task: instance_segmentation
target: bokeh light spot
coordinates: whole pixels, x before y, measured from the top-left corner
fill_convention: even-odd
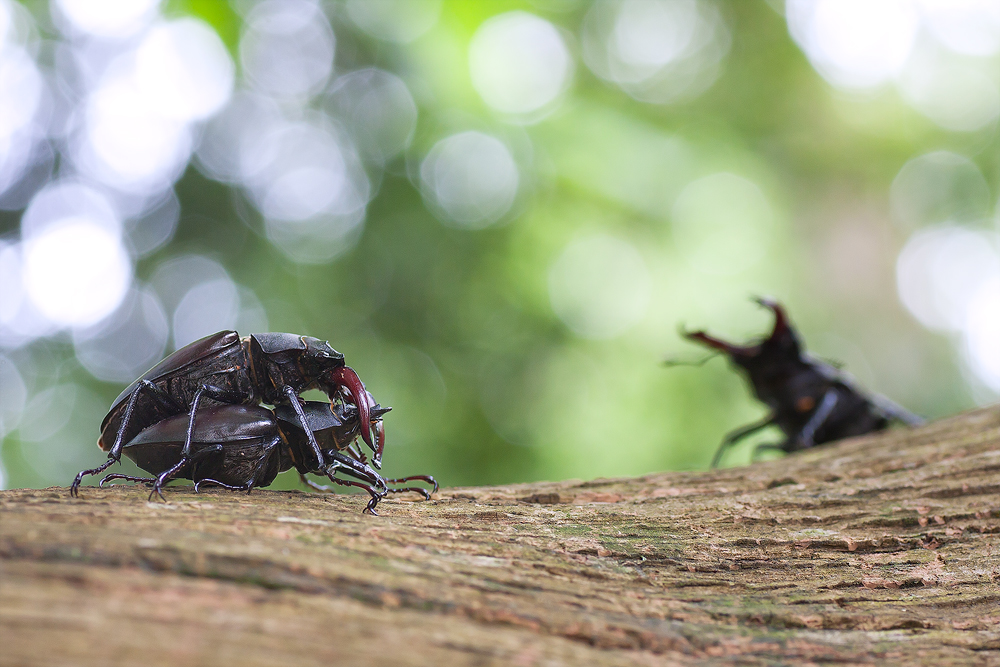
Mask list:
[[[768,251],[774,231],[774,214],[766,198],[757,185],[742,177],[727,172],[704,177],[687,185],[679,195],[673,207],[672,215],[674,239],[688,261],[697,269],[705,274],[730,276],[741,273],[757,264]]]
[[[961,331],[969,316],[969,304],[981,286],[1000,276],[1000,260],[995,235],[948,225],[924,229],[912,235],[900,253],[897,262],[897,283],[900,299],[913,316],[927,328],[940,331]]]
[[[610,339],[622,334],[641,320],[647,312],[651,293],[651,279],[642,257],[632,244],[609,235],[596,235],[571,242],[551,267],[548,280],[549,294],[553,310],[566,325],[581,337],[595,339]]]
[[[17,427],[27,400],[27,388],[16,364],[6,356],[0,354],[0,440],[5,435]]]
[[[239,298],[237,288],[230,279],[201,283],[191,288],[182,298],[173,315],[173,331],[174,347],[179,348],[207,335],[226,329],[235,329],[239,314]]]
[[[889,81],[902,70],[913,48],[920,26],[919,14],[912,0],[881,0],[875,3],[864,0],[786,0],[786,14],[790,32],[820,74],[834,85],[847,88],[871,88]]]
[[[124,297],[132,278],[132,263],[119,238],[102,225],[84,217],[64,218],[25,240],[24,261],[24,282],[29,298],[47,318],[57,325],[80,327],[94,324],[115,310]]]
[[[512,114],[524,114],[534,112],[552,103],[566,87],[572,72],[572,61],[560,34],[551,23],[527,12],[515,11],[490,18],[478,28],[471,41],[469,49],[469,62],[473,85],[488,105],[501,112]]]
[[[245,75],[258,90],[272,96],[293,100],[305,100],[316,94],[325,85],[333,67],[335,38],[326,16],[316,3],[305,0],[268,0],[255,6],[247,19],[247,27],[240,43],[240,51]]]
[[[519,171],[510,150],[497,138],[475,131],[468,131],[451,136],[440,141],[433,147],[421,165],[420,174],[425,198],[441,212],[444,221],[457,226],[472,229],[484,228],[500,219],[512,206],[519,187]]]
[[[155,17],[161,0],[55,0],[55,4],[65,18],[69,20],[73,29],[99,37],[119,39],[129,36],[139,31]]]
[[[890,187],[890,203],[894,218],[905,227],[913,228],[950,221],[962,223],[978,221],[989,217],[991,205],[990,189],[982,173],[976,165],[966,157],[947,151],[935,151],[909,160],[900,170]]]
[[[149,103],[163,116],[182,121],[192,121],[204,119],[219,110],[230,97],[234,80],[234,66],[223,43],[213,29],[201,21],[189,17],[157,26],[146,35],[136,54],[136,80]]]
[[[355,24],[369,34],[379,39],[401,43],[411,42],[427,32],[437,23],[441,10],[441,0],[347,0],[346,7],[348,15]]]
[[[400,78],[386,71],[374,68],[368,68],[344,75],[335,81],[330,90],[327,107],[346,125],[359,149],[367,158],[379,164],[383,164],[404,150],[410,144],[417,122],[417,107],[407,86]]]
[[[73,336],[74,348],[80,363],[96,378],[109,382],[129,383],[151,367],[162,357],[169,337],[169,325],[165,311],[154,291],[140,287],[131,289],[120,307],[95,329],[75,331]]]
[[[699,0],[610,0],[593,4],[585,17],[582,32],[583,57],[589,68],[601,78],[613,82],[637,99],[654,103],[672,103],[694,98],[709,88],[717,78],[721,70],[720,66],[730,47],[729,31],[717,9],[710,3]]]
[[[997,86],[997,63],[989,61],[980,63],[927,49],[923,49],[914,54],[899,81],[899,89],[904,99],[915,109],[943,128],[954,131],[968,132],[977,130],[994,123],[1000,115],[1000,93]]]
[[[971,56],[991,56],[1000,51],[1000,4],[994,0],[918,0],[926,17],[925,26],[936,39],[953,51]]]

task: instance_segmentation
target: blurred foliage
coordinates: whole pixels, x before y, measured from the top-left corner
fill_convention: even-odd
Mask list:
[[[393,72],[406,81],[420,109],[416,135],[407,153],[385,166],[358,245],[326,265],[296,264],[262,236],[259,215],[235,188],[209,179],[191,165],[174,188],[183,208],[173,241],[137,263],[137,278],[148,281],[165,259],[191,253],[214,257],[264,304],[271,329],[320,336],[342,351],[380,403],[394,407],[387,420],[386,474],[429,473],[448,486],[623,475],[705,467],[724,433],[764,414],[742,381],[720,358],[696,367],[663,368],[663,358],[699,360],[704,353],[676,336],[677,326],[705,328],[736,341],[762,335],[770,326],[769,316],[750,301],[751,295],[771,295],[784,302],[813,354],[843,362],[867,386],[930,418],[948,414],[976,403],[948,339],[926,332],[903,309],[896,294],[893,262],[907,235],[889,220],[888,188],[904,162],[929,150],[946,149],[972,155],[991,185],[1000,182],[997,132],[949,133],[901,103],[892,89],[854,95],[836,91],[821,79],[789,36],[784,18],[764,1],[719,3],[732,40],[718,80],[698,98],[673,104],[642,103],[592,74],[579,58],[578,30],[590,5],[570,0],[490,2],[445,1],[438,24],[410,45],[379,42],[353,26],[340,5],[328,6],[336,41],[336,71],[344,72],[374,65]],[[466,57],[468,42],[484,19],[517,8],[546,18],[562,30],[577,60],[573,83],[559,106],[538,122],[522,125],[490,110],[472,87]],[[70,382],[81,388],[72,406],[54,403],[30,419],[73,419],[53,446],[15,430],[2,443],[7,487],[69,484],[71,467],[103,460],[93,445],[104,410],[122,386],[96,381],[78,364],[66,337],[33,342],[29,356],[32,393]],[[581,338],[553,312],[549,270],[568,244],[591,234],[607,234],[637,247],[650,273],[649,306],[640,322],[606,341]],[[512,211],[497,224],[475,232],[442,224],[424,203],[417,180],[422,156],[442,137],[469,128],[501,137],[515,153],[523,181]],[[688,183],[725,171],[757,184],[773,212],[761,258],[732,273],[703,271],[693,259],[704,243],[675,224],[675,201]],[[165,7],[167,16],[190,12],[213,25],[237,59],[241,14],[220,2],[174,0]],[[753,442],[779,437],[767,432],[734,451],[727,463],[745,464]],[[277,486],[298,487],[295,476],[283,476]],[[24,455],[26,448],[44,447],[46,457]],[[46,460],[66,458],[66,465],[43,465]]]

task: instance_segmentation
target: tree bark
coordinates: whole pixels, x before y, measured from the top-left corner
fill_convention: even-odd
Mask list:
[[[362,515],[362,496],[260,490],[250,494],[170,488],[165,502],[147,502],[143,488],[83,489],[76,500],[64,488],[0,491],[0,665],[518,665],[779,664],[784,663],[1000,665],[1000,554],[995,547],[1000,526],[1000,410],[988,408],[912,430],[903,429],[823,447],[777,461],[721,471],[653,474],[644,477],[442,490],[430,503],[390,497],[380,505],[381,517]]]

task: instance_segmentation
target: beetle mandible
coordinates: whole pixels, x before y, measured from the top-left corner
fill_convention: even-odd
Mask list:
[[[756,397],[770,408],[770,414],[760,421],[734,431],[726,436],[712,459],[711,467],[716,467],[727,449],[742,439],[771,425],[777,426],[786,437],[782,443],[758,445],[753,454],[768,449],[777,449],[788,453],[848,437],[861,435],[885,429],[892,420],[913,426],[923,423],[922,419],[883,397],[865,393],[855,386],[833,367],[804,353],[797,334],[791,325],[783,308],[773,300],[756,298],[757,303],[773,312],[775,319],[773,330],[767,338],[747,345],[735,345],[713,337],[701,331],[681,333],[685,337],[724,353],[737,368],[745,374]]]
[[[196,492],[205,484],[250,492],[253,488],[270,486],[278,473],[295,467],[304,483],[315,489],[327,491],[332,489],[316,484],[304,476],[308,473],[324,475],[336,484],[363,488],[372,497],[364,511],[375,515],[375,505],[387,494],[414,491],[430,499],[428,491],[420,487],[390,488],[390,485],[420,479],[434,486],[431,494],[439,488],[433,477],[420,475],[388,480],[367,465],[362,454],[352,447],[361,430],[356,406],[309,401],[302,405],[309,428],[322,449],[327,464],[317,469],[307,451],[309,446],[295,411],[284,405],[272,410],[257,406],[223,404],[206,408],[201,413],[191,438],[190,462],[183,463],[181,452],[187,437],[187,416],[182,414],[164,419],[146,428],[123,447],[123,454],[155,477],[144,478],[115,473],[102,478],[101,486],[112,480],[126,480],[151,484],[153,488],[149,495],[162,494],[159,478],[194,480]],[[375,405],[371,411],[380,429],[381,417],[390,409]],[[334,476],[338,471],[362,481],[345,480]]]
[[[71,495],[77,495],[83,476],[101,473],[120,459],[123,447],[144,429],[165,418],[181,414],[188,414],[186,437],[180,455],[183,463],[190,461],[192,436],[202,401],[226,404],[256,405],[262,403],[291,406],[304,432],[317,469],[325,467],[324,455],[306,421],[299,394],[310,389],[320,389],[333,400],[349,399],[358,409],[361,437],[373,452],[372,464],[377,468],[381,467],[382,444],[376,442],[370,411],[370,398],[356,372],[345,364],[344,357],[326,342],[312,337],[285,333],[252,334],[242,338],[234,331],[222,331],[203,338],[177,350],[136,380],[119,395],[102,422],[99,447],[108,453],[108,461],[96,468],[80,471],[71,487]]]

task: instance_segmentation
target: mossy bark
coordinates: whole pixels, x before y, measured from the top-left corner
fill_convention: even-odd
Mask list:
[[[263,490],[250,494],[170,488],[167,503],[148,501],[142,488],[84,489],[76,500],[63,489],[0,491],[0,665],[486,665],[781,664],[786,663],[1000,665],[1000,412],[993,407],[929,425],[823,447],[778,461],[722,471],[656,474],[638,478],[442,490],[430,503],[387,498],[378,518],[361,514],[363,497]]]

